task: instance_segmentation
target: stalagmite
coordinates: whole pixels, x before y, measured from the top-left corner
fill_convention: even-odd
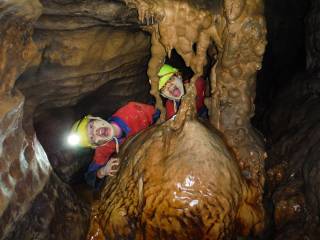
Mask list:
[[[244,0],[218,0],[211,2],[202,1],[196,4],[190,1],[170,1],[126,0],[128,4],[137,7],[141,20],[153,15],[157,23],[143,28],[152,34],[152,54],[149,64],[148,76],[151,82],[151,94],[155,96],[158,108],[163,110],[160,97],[157,88],[157,73],[166,56],[170,54],[173,48],[181,55],[185,62],[186,66],[190,66],[194,72],[192,83],[203,73],[203,69],[206,63],[206,54],[211,41],[215,44],[218,50],[217,62],[212,68],[211,81],[212,97],[211,110],[211,123],[224,134],[229,146],[233,149],[244,175],[262,194],[262,187],[264,183],[264,161],[266,154],[263,148],[263,141],[250,124],[250,118],[254,115],[255,79],[256,72],[261,68],[262,57],[265,49],[266,42],[265,38],[266,32],[262,1]]]
[[[176,120],[171,119],[163,124],[157,125],[145,131],[124,146],[120,155],[121,167],[116,178],[109,179],[103,190],[100,202],[94,207],[91,219],[91,226],[87,239],[196,239],[230,239],[237,235],[246,235],[250,232],[259,232],[263,226],[264,211],[257,202],[257,196],[253,187],[248,185],[241,175],[238,165],[232,154],[227,148],[217,132],[209,126],[204,125],[196,120],[194,115],[190,114],[191,108],[184,104]],[[191,97],[185,101],[192,101]]]

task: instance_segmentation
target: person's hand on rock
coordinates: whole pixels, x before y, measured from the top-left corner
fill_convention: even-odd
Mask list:
[[[120,162],[119,159],[120,158],[111,158],[104,167],[100,168],[97,172],[97,176],[98,178],[102,178],[108,175],[109,176],[115,176],[118,170],[118,166]]]

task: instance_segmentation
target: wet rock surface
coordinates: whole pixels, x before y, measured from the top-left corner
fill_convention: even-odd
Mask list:
[[[27,136],[22,128],[23,112],[23,100],[22,95],[18,93],[14,93],[11,97],[1,97],[2,103],[0,110],[1,114],[1,122],[0,126],[1,132],[1,155],[0,159],[1,179],[1,189],[0,196],[1,200],[0,239],[64,239],[66,232],[73,239],[80,239],[84,237],[85,229],[88,224],[88,207],[81,203],[72,191],[69,186],[66,185],[53,174],[47,156],[35,135]],[[72,230],[72,234],[67,232]]]
[[[107,118],[121,106],[130,100],[145,102],[151,101],[146,71],[150,45],[148,36],[139,30],[135,11],[127,9],[124,3],[93,1],[88,2],[58,1],[42,1],[43,7],[43,13],[35,23],[34,28],[33,40],[38,50],[36,56],[16,82],[16,87],[22,91],[27,100],[25,106],[25,116],[29,119],[35,118],[35,128],[38,136],[47,154],[54,171],[66,182],[79,182],[92,156],[92,151],[86,149],[82,150],[69,148],[66,144],[66,129],[70,129],[74,121],[86,114]],[[31,129],[30,120],[25,125]]]
[[[319,75],[302,74],[294,79],[290,88],[279,97],[286,100],[278,101],[277,105],[272,112],[272,116],[270,124],[273,128],[271,141],[272,143],[269,152],[269,158],[267,164],[267,180],[268,193],[273,203],[273,216],[275,223],[275,239],[317,239],[319,235],[319,222],[317,216],[319,212],[319,194],[318,190],[319,174],[319,134],[320,128],[319,123],[320,117],[319,100]]]
[[[148,67],[148,75],[151,82],[151,93],[156,99],[156,107],[164,112],[158,89],[158,78],[157,74],[166,57],[170,57],[173,49],[182,57],[187,67],[191,68],[194,73],[191,83],[192,88],[196,79],[203,74],[203,70],[207,62],[207,54],[210,44],[214,44],[217,50],[215,65],[211,69],[210,82],[211,86],[210,123],[222,132],[236,155],[240,167],[251,183],[258,188],[262,196],[264,180],[264,161],[266,155],[262,138],[251,125],[250,118],[254,115],[255,81],[256,72],[260,69],[266,43],[266,27],[263,12],[263,1],[249,1],[223,1],[217,0],[207,4],[203,1],[162,1],[158,2],[146,0],[126,0],[129,6],[133,5],[138,9],[140,21],[146,21],[151,24],[143,28],[152,34],[151,58]],[[161,118],[164,120],[164,113]],[[156,19],[155,24],[152,19]]]
[[[60,1],[13,0],[0,3],[1,36],[0,71],[2,81],[1,86],[1,147],[1,223],[1,239],[60,239],[66,236],[71,239],[82,239],[88,218],[87,209],[65,183],[70,183],[87,163],[88,156],[77,162],[71,160],[78,156],[72,156],[60,145],[63,129],[71,125],[72,119],[88,113],[106,117],[128,100],[149,101],[149,88],[146,70],[150,46],[152,56],[149,62],[148,74],[151,81],[151,92],[155,97],[159,108],[156,73],[165,56],[175,48],[195,73],[192,82],[201,74],[206,61],[206,52],[213,39],[217,45],[219,62],[217,76],[224,81],[231,80],[236,76],[251,81],[239,92],[251,95],[255,72],[259,68],[264,49],[265,28],[260,1],[245,5],[242,0],[234,9],[228,0],[224,6],[220,0],[212,3],[188,1],[176,4],[165,1],[152,10],[153,3],[147,1],[148,11],[144,12],[146,6],[127,1],[131,8],[126,8],[123,1]],[[200,227],[190,228],[190,237],[200,233],[202,237],[225,238],[232,237],[237,233],[247,235],[252,228],[259,232],[262,226],[263,210],[261,206],[261,191],[257,191],[263,181],[262,167],[263,163],[262,149],[253,132],[249,132],[249,141],[236,151],[238,163],[243,159],[248,163],[247,150],[241,155],[248,146],[258,146],[257,154],[251,154],[258,162],[257,168],[251,165],[254,187],[243,179],[237,163],[227,152],[225,157],[230,164],[226,166],[215,158],[230,174],[230,178],[218,171],[216,181],[226,180],[228,185],[219,199],[219,186],[213,184],[213,193],[217,202],[222,205],[216,213],[215,203],[209,203],[210,199],[203,200],[210,209],[200,208],[193,213],[187,209],[196,202],[176,202],[185,206],[187,215],[192,213],[202,222]],[[233,105],[235,113],[232,121],[226,122],[224,117],[212,122],[222,131],[241,127],[252,129],[247,123],[252,113],[246,108],[252,104],[252,100]],[[238,52],[232,47],[236,42],[231,37],[237,32],[243,32],[238,37],[246,50],[246,42],[250,42],[256,49],[242,52],[248,57],[250,67],[238,70],[241,59],[237,63],[229,60]],[[177,212],[172,212],[177,218],[176,233],[183,238],[188,236],[182,232],[184,224]],[[197,192],[195,198],[199,198],[212,182],[207,182],[203,185],[197,183],[202,190]],[[186,104],[191,108],[194,97],[191,84]],[[147,35],[138,29],[141,25],[152,34],[152,47]],[[182,22],[176,22],[171,16],[172,10],[179,12]],[[157,235],[157,227],[163,228],[161,223],[150,231],[150,236]],[[229,90],[237,97],[237,92],[228,89],[217,98],[228,96]],[[229,146],[236,147],[231,141],[237,134],[228,134]],[[34,126],[48,154],[45,153],[36,136]],[[170,140],[168,136],[155,143],[161,145]],[[55,109],[61,107],[68,109],[64,115]],[[183,27],[185,21],[190,25],[191,31]],[[158,32],[152,27],[161,22]],[[223,47],[231,51],[221,55]],[[192,217],[188,217],[187,224],[193,224]],[[226,46],[222,44],[225,38],[229,40]],[[153,19],[149,14],[149,10],[156,15]],[[179,181],[186,177],[182,171]],[[223,16],[223,8],[227,9],[227,15]],[[171,22],[178,28],[170,29]],[[248,211],[253,215],[247,216],[243,213]],[[166,234],[173,236],[169,228]],[[164,19],[162,13],[167,14],[168,18]],[[254,29],[243,27],[251,25]],[[189,162],[193,155],[188,155]],[[174,131],[180,132],[177,126]]]
[[[186,120],[183,126],[175,130],[169,125],[175,125],[177,120],[170,120],[164,124],[152,127],[140,134],[123,147],[119,156],[121,160],[120,170],[115,178],[109,178],[103,189],[100,201],[95,205],[91,218],[91,226],[87,239],[118,239],[230,239],[236,235],[246,235],[251,232],[259,232],[263,225],[264,212],[257,200],[258,194],[248,186],[241,174],[237,162],[216,131],[211,128],[206,127],[196,120]]]
[[[44,114],[40,109],[49,109],[64,105],[68,107],[76,102],[85,95],[103,85],[110,79],[125,79],[125,83],[139,79],[141,88],[135,88],[117,99],[120,104],[132,95],[142,93],[136,98],[145,99],[147,94],[142,94],[148,87],[145,83],[147,78],[143,71],[148,53],[145,49],[149,46],[148,39],[143,33],[118,31],[102,28],[95,24],[92,31],[85,32],[82,25],[72,26],[68,29],[66,23],[58,22],[54,25],[52,21],[46,25],[39,18],[43,12],[47,12],[47,8],[42,6],[39,1],[33,0],[15,1],[0,1],[0,78],[0,188],[0,239],[78,239],[83,239],[88,227],[89,207],[82,202],[65,182],[69,182],[81,164],[68,166],[68,162],[62,162],[69,156],[59,148],[61,143],[60,134],[65,124],[72,124],[67,121],[72,116],[84,114],[79,111],[75,113],[57,116],[58,112],[52,111],[54,115]],[[52,157],[53,169],[43,148],[36,137],[33,126],[33,120],[34,114],[39,116],[43,113],[43,124],[48,121],[55,131],[45,124],[38,134],[46,144],[45,148],[52,147],[49,158],[55,154],[59,157],[57,162]],[[108,45],[107,40],[118,41],[118,45],[110,45],[112,50],[101,51],[102,45]],[[74,32],[65,31],[65,35],[55,29],[63,30],[77,29]],[[117,106],[110,106],[106,103],[106,109],[113,111]],[[58,126],[50,123],[59,121],[67,122]],[[86,69],[81,64],[81,59],[85,59]],[[64,25],[63,29],[54,27],[59,24]],[[134,56],[134,51],[139,52],[140,56]],[[101,46],[94,50],[91,45]],[[129,55],[117,58],[118,54]],[[39,117],[36,122],[41,126]],[[89,58],[87,51],[92,53]],[[44,25],[50,27],[44,30]],[[118,72],[123,66],[123,72]],[[89,110],[91,105],[85,105]],[[85,45],[80,38],[84,38]],[[82,75],[85,80],[80,81]],[[106,60],[104,53],[108,55]]]
[[[90,159],[90,152],[81,155],[66,148],[61,141],[64,136],[64,129],[69,129],[73,121],[86,113],[107,117],[119,107],[129,100],[148,102],[150,98],[146,71],[150,45],[147,35],[137,30],[141,26],[154,34],[152,42],[149,76],[153,85],[152,95],[157,95],[157,66],[162,64],[158,59],[169,54],[171,46],[176,46],[196,73],[200,74],[207,37],[212,35],[216,45],[219,62],[212,83],[220,91],[213,91],[213,105],[219,114],[214,115],[214,125],[228,135],[229,142],[241,158],[236,158],[247,177],[257,177],[257,182],[263,184],[263,144],[249,123],[254,110],[255,72],[260,66],[264,43],[264,22],[261,18],[262,5],[252,9],[253,1],[239,1],[239,5],[225,19],[221,11],[224,7],[230,9],[230,1],[210,1],[185,1],[202,13],[194,11],[191,15],[209,21],[198,21],[185,15],[189,8],[182,5],[173,16],[183,15],[180,19],[188,20],[193,30],[202,24],[201,31],[185,31],[183,21],[175,24],[175,30],[169,22],[164,21],[160,29],[152,28],[155,23],[160,23],[166,10],[149,8],[151,2],[158,8],[156,1],[130,1],[128,9],[123,1],[29,0],[18,1],[10,0],[0,2],[0,33],[6,33],[0,36],[0,209],[0,239],[64,239],[62,233],[73,239],[83,239],[88,219],[88,209],[74,195],[71,189],[63,183],[78,181]],[[303,13],[307,8],[307,1],[265,1],[269,32],[266,65],[263,86],[272,85],[273,91],[281,94],[274,100],[275,94],[266,95],[264,90],[257,91],[260,97],[268,100],[267,104],[274,102],[268,123],[264,125],[268,139],[267,184],[266,199],[272,224],[265,239],[317,239],[319,226],[319,146],[318,130],[319,114],[319,81],[318,20],[319,2],[312,1],[307,22],[307,66],[310,73],[304,73],[288,81],[297,69],[302,70],[304,65]],[[229,208],[231,215],[230,219],[236,219],[235,212],[245,193],[230,193],[236,204]],[[35,137],[32,121],[34,117],[37,134],[46,153]],[[259,149],[253,152],[253,158],[246,158],[251,155],[248,146],[255,146]],[[166,34],[174,32],[178,38],[166,38]],[[112,209],[106,207],[99,216],[103,219],[104,213]],[[203,10],[208,8],[215,18],[210,19],[210,15]],[[139,184],[139,178],[133,175],[132,181]],[[211,20],[214,26],[209,30],[206,26]],[[168,229],[166,223],[160,223],[161,227]],[[145,230],[143,226],[133,226],[137,229]],[[118,223],[116,214],[111,220]],[[268,115],[259,118],[264,122]],[[244,183],[243,179],[233,190]],[[109,231],[101,224],[102,231]],[[282,18],[287,12],[290,18]],[[232,22],[227,32],[225,27]],[[126,176],[122,167],[121,176]],[[236,172],[237,179],[242,177]],[[234,227],[227,224],[229,230]]]
[[[17,227],[16,227],[3,238],[7,240],[14,239],[26,239],[30,240],[39,239],[46,239],[50,240],[59,239],[71,239],[84,239],[88,230],[89,220],[89,206],[82,203],[69,186],[62,182],[55,174],[51,174],[46,184],[42,190],[34,199],[30,201],[30,208],[20,220],[15,223]],[[9,218],[8,214],[12,214],[9,207],[9,210],[3,214],[2,219]]]
[[[315,40],[319,35],[319,24],[317,24],[318,19],[319,7],[318,1],[310,1],[309,13],[306,18],[306,47],[307,57],[303,59],[299,58],[295,58],[291,63],[295,61],[307,61],[307,66],[302,65],[304,70],[297,74],[298,69],[289,73],[296,75],[292,78],[284,79],[283,87],[278,89],[278,93],[272,102],[271,110],[264,116],[269,116],[269,119],[264,121],[268,140],[268,153],[269,157],[266,162],[267,178],[266,188],[267,192],[266,201],[268,201],[270,206],[269,213],[274,224],[269,230],[270,234],[266,239],[318,239],[320,227],[319,222],[319,195],[318,191],[319,175],[319,120],[320,116],[319,105],[319,68],[318,64],[319,54],[317,44]],[[308,2],[295,2],[294,6],[305,6]],[[283,51],[291,51],[289,47]],[[292,35],[294,32],[299,29],[292,30]],[[290,71],[290,69],[283,68],[286,71]],[[296,47],[293,52],[298,52]]]

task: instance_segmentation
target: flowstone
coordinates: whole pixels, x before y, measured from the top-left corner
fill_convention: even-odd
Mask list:
[[[207,52],[210,46],[214,45],[218,51],[215,57],[215,63],[212,67],[210,79],[211,91],[210,122],[225,136],[227,143],[233,150],[243,174],[258,190],[262,196],[265,176],[264,169],[264,162],[266,155],[262,138],[251,125],[250,119],[254,114],[255,84],[256,73],[261,67],[266,44],[266,26],[263,11],[263,0],[218,0],[206,1],[178,0],[174,1],[168,0],[155,1],[151,0],[124,0],[128,5],[138,10],[140,21],[146,25],[142,28],[151,33],[152,37],[151,57],[148,68],[148,74],[151,85],[151,93],[156,99],[157,108],[164,112],[161,99],[158,90],[158,72],[165,60],[166,56],[170,57],[173,48],[183,59],[186,65],[192,69],[194,74],[191,80],[192,86],[199,76],[203,75],[203,70],[207,62]],[[163,121],[165,113],[161,115]]]
[[[236,160],[219,135],[217,131],[193,118],[188,112],[182,110],[176,118],[155,126],[146,130],[123,146],[120,154],[121,166],[117,176],[108,180],[102,192],[100,201],[94,206],[91,218],[91,224],[87,240],[112,239],[231,239],[237,235],[247,236],[250,232],[259,233],[263,226],[264,211],[258,201],[259,196],[252,186],[248,185],[242,176]],[[182,107],[187,109],[187,104]]]
[[[250,118],[254,115],[255,79],[256,72],[260,69],[266,42],[265,38],[266,32],[262,1],[257,0],[173,1],[126,0],[128,6],[138,9],[140,21],[146,25],[142,28],[151,33],[151,56],[148,67],[148,74],[151,87],[150,93],[156,98],[156,106],[162,113],[160,122],[164,121],[165,112],[158,90],[158,71],[173,49],[182,57],[187,67],[191,68],[194,73],[176,118],[156,126],[146,131],[126,145],[120,155],[121,165],[118,176],[108,182],[103,191],[100,202],[94,207],[88,239],[156,239],[231,239],[238,235],[246,236],[250,233],[260,233],[264,224],[264,211],[262,205],[264,178],[264,161],[266,154],[263,148],[263,140],[250,125]],[[216,62],[212,67],[210,80],[212,92],[210,111],[210,122],[223,136],[223,142],[216,131],[205,127],[195,119],[194,101],[195,97],[195,80],[203,74],[203,69],[207,62],[207,51],[213,42],[217,49]]]

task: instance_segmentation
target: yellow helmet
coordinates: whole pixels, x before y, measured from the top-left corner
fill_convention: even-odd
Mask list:
[[[159,81],[158,89],[161,90],[161,89],[168,81],[172,76],[173,75],[178,72],[178,69],[175,68],[167,64],[164,64],[160,69],[158,73]]]
[[[89,121],[91,116],[89,114],[81,119],[75,122],[72,127],[71,132],[68,138],[68,141],[70,145],[77,145],[83,147],[93,147],[93,146],[90,142],[90,140],[88,134],[88,129],[87,129]]]

